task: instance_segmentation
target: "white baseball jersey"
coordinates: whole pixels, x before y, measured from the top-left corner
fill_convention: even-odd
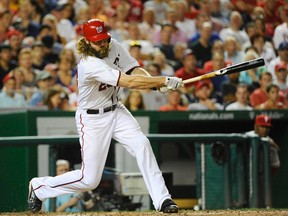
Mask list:
[[[135,59],[131,57],[128,51],[123,48],[115,39],[111,39],[109,55],[105,58],[101,59],[93,57],[82,58],[79,63],[77,68],[78,72],[78,87],[79,91],[78,100],[79,108],[84,109],[82,110],[105,108],[117,103],[118,100],[120,87],[117,88],[120,77],[120,72],[126,72],[135,67],[140,65]]]

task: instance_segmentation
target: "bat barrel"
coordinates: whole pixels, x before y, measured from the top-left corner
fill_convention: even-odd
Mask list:
[[[222,69],[206,74],[196,77],[184,80],[183,83],[186,84],[193,82],[199,81],[201,80],[208,79],[212,78],[216,76],[222,76],[226,74],[229,74],[243,71],[258,67],[265,65],[265,61],[264,61],[263,57],[261,57],[255,59],[243,62],[238,64],[232,65]]]
[[[237,64],[229,66],[226,68],[227,70],[226,74],[228,74],[243,71],[259,67],[265,65],[265,61],[264,61],[263,57],[262,57],[247,61]]]

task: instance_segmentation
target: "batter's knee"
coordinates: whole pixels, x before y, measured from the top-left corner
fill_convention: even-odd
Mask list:
[[[88,180],[87,178],[83,180],[84,184],[85,184],[85,188],[83,189],[88,190],[94,190],[99,184],[101,179],[96,180],[94,179],[89,178]]]
[[[149,139],[145,136],[144,135],[140,137],[136,140],[138,141],[135,140],[135,145],[136,143],[134,150],[137,151],[143,151],[145,149],[150,149],[151,147],[151,145]]]

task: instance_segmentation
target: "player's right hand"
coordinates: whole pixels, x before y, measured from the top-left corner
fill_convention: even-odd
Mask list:
[[[182,79],[177,77],[166,77],[166,81],[165,84],[169,90],[175,90],[182,87],[183,85]]]
[[[167,86],[163,86],[156,89],[158,90],[158,91],[163,94],[167,93],[169,90]]]

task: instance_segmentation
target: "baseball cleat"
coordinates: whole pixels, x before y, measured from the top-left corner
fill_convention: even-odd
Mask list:
[[[160,212],[167,213],[178,213],[179,208],[178,207],[174,201],[170,199],[167,199],[162,203],[161,207]]]
[[[34,213],[36,213],[40,211],[42,207],[42,202],[36,195],[32,186],[31,181],[30,181],[29,185],[28,202],[28,210]]]

